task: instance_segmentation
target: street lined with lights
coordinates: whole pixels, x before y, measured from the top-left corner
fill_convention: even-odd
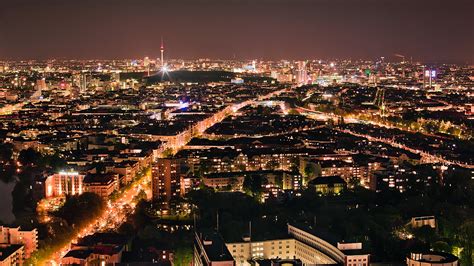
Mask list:
[[[125,191],[119,198],[114,201],[108,200],[106,209],[100,217],[96,219],[91,223],[80,230],[78,234],[65,246],[58,251],[54,252],[53,257],[47,260],[50,265],[55,265],[59,263],[61,258],[69,251],[71,244],[75,243],[79,239],[85,236],[93,234],[97,232],[102,232],[117,229],[120,225],[126,221],[127,216],[135,209],[136,205],[133,201],[134,198],[141,190],[145,190],[149,199],[151,193],[149,184],[151,181],[151,173],[147,172],[138,182],[134,182],[130,188]],[[232,105],[228,109],[233,111],[234,113],[248,105],[256,104],[257,100],[249,100],[244,102]],[[205,128],[199,128],[199,134],[203,133],[207,128],[211,127],[215,124],[221,122],[226,116],[232,114],[227,112],[223,115],[219,114],[214,115],[217,117],[214,123]],[[257,101],[262,101],[278,95],[288,89],[286,88],[259,97]],[[181,142],[179,146],[174,146],[164,142],[162,150],[171,149],[176,152],[188,142]],[[161,156],[165,156],[164,152]]]

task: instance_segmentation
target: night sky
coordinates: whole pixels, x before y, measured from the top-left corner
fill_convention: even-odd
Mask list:
[[[195,58],[252,59],[330,59],[334,58],[355,59],[374,59],[381,56],[392,59],[395,52],[417,60],[428,62],[474,62],[474,0],[0,0],[0,59],[42,59],[57,58],[84,59],[141,58],[145,56],[158,57],[161,35],[165,41],[166,57],[189,59]]]

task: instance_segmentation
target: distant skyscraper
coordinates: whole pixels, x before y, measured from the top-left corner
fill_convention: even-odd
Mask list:
[[[307,70],[306,69],[306,61],[298,61],[297,65],[298,67],[296,74],[296,83],[300,85],[302,85],[307,84],[308,80]]]
[[[424,80],[423,78],[424,87],[426,87],[426,83],[427,84],[429,88],[433,87],[433,81],[436,77],[437,75],[436,70],[430,68],[428,69],[424,69]]]
[[[87,83],[88,78],[86,74],[84,73],[74,73],[72,76],[72,85],[77,87],[78,89],[79,87],[79,92],[82,93],[86,91],[87,87]]]
[[[148,67],[150,65],[150,61],[149,57],[145,57],[143,61],[143,65],[144,67]]]
[[[46,90],[47,88],[47,86],[44,78],[40,79],[39,78],[36,82],[36,89],[41,90]]]
[[[36,81],[35,90],[35,91],[31,97],[32,99],[37,100],[41,98],[42,96],[42,92],[47,89],[47,84],[46,86],[45,78],[41,78],[43,79],[39,79]]]
[[[87,76],[84,73],[81,77],[81,92],[82,92],[86,91],[88,84]]]
[[[143,60],[143,65],[146,69],[147,67],[147,76],[150,76],[150,61],[149,57],[145,57]]]

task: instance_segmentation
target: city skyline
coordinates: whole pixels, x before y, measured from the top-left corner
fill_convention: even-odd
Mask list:
[[[19,1],[6,1],[0,13],[0,32],[7,41],[0,44],[0,59],[5,60],[52,59],[113,59],[150,57],[159,59],[161,37],[166,41],[167,58],[193,59],[198,58],[229,59],[293,60],[310,59],[353,59],[374,60],[383,56],[388,59],[396,54],[401,54],[416,61],[436,62],[472,63],[474,59],[474,35],[470,31],[474,26],[469,11],[474,8],[474,2],[465,0],[445,1],[368,0],[352,1],[301,0],[221,1],[210,0],[194,1],[187,0],[155,2],[146,0],[132,1],[125,0],[113,1],[64,1],[48,0],[40,2],[23,0]]]
[[[473,0],[40,0],[0,0],[0,243],[0,266],[35,265],[280,266],[364,266],[375,265],[474,266],[474,39]]]

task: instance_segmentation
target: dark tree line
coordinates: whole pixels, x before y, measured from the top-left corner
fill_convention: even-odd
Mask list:
[[[81,227],[86,224],[93,220],[101,214],[105,207],[105,201],[101,197],[94,193],[87,192],[80,195],[68,196],[63,206],[61,206],[59,210],[54,213],[54,215],[63,219],[67,222],[68,225],[75,227]]]

